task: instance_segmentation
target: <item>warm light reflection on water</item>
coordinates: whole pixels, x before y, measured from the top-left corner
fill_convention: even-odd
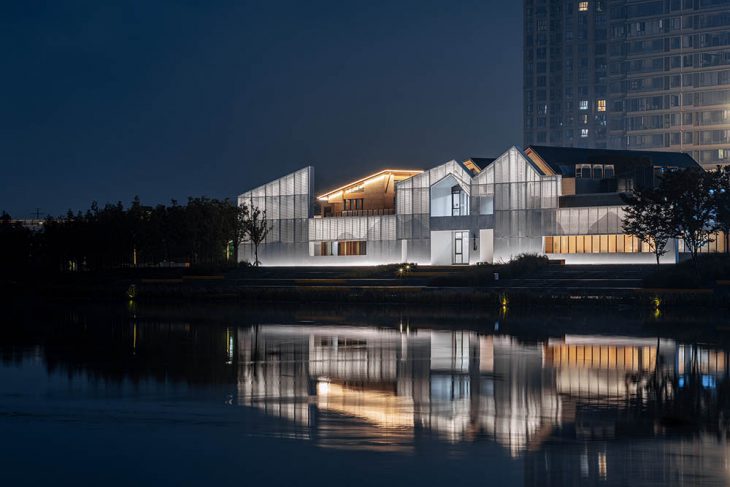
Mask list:
[[[576,466],[602,480],[608,477],[610,451],[591,451],[596,441],[623,441],[632,437],[671,436],[678,426],[682,432],[703,413],[713,422],[719,394],[723,394],[728,379],[727,352],[698,345],[685,345],[669,339],[570,335],[529,344],[505,335],[491,335],[468,331],[413,330],[408,332],[373,328],[263,325],[238,330],[238,403],[259,408],[270,414],[298,423],[309,432],[308,437],[322,445],[343,448],[383,448],[409,450],[414,444],[406,440],[423,431],[453,443],[493,439],[513,457],[553,449],[555,443],[567,439],[592,442]],[[674,455],[691,445],[703,451],[702,435],[717,435],[724,440],[725,424],[718,428],[697,424],[695,434],[666,442],[667,455]],[[338,416],[337,429],[350,440],[333,443],[330,416]],[[357,428],[357,434],[350,436],[348,428]]]
[[[730,482],[730,452],[727,441],[730,412],[730,379],[727,347],[713,342],[689,341],[644,333],[641,337],[586,333],[506,334],[517,318],[500,315],[500,326],[472,326],[469,330],[394,323],[389,326],[356,326],[345,323],[251,324],[222,323],[198,325],[183,321],[148,320],[136,313],[133,318],[113,326],[104,322],[90,326],[84,318],[73,314],[63,326],[27,336],[0,338],[1,374],[15,386],[0,383],[0,426],[23,417],[53,417],[59,409],[76,423],[91,419],[96,424],[114,424],[121,418],[135,419],[141,403],[154,424],[195,425],[209,421],[217,425],[219,413],[195,412],[187,419],[186,401],[210,398],[230,416],[221,428],[242,428],[241,436],[256,445],[263,440],[294,442],[299,449],[347,455],[374,454],[432,462],[434,457],[465,458],[477,451],[485,467],[516,471],[525,485],[564,485],[600,482],[612,485],[720,485]],[[108,418],[93,408],[100,397],[109,400],[134,399],[130,411],[115,412]],[[76,411],[65,400],[91,400]],[[33,370],[36,382],[23,380],[24,369]],[[21,401],[26,388],[36,387],[27,402]],[[45,366],[47,377],[39,379],[37,365]],[[171,409],[183,416],[169,419]]]

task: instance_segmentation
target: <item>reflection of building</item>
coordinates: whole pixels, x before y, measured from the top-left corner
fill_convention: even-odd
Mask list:
[[[542,369],[542,349],[538,346],[524,347],[507,338],[479,336],[469,332],[443,332],[423,330],[407,333],[385,330],[349,328],[263,326],[239,332],[239,402],[313,428],[322,423],[322,414],[341,414],[373,425],[372,435],[412,435],[416,428],[439,434],[452,441],[483,436],[491,437],[516,454],[559,421],[559,404],[550,375]],[[316,435],[324,442],[330,432],[324,427]]]
[[[240,195],[238,201],[265,210],[272,229],[258,251],[264,265],[361,265],[405,262],[444,265],[507,261],[522,253],[543,254],[572,263],[650,263],[654,258],[648,246],[622,233],[623,201],[620,195],[637,187],[654,185],[662,171],[699,166],[686,154],[662,152],[614,151],[531,146],[522,151],[514,146],[496,159],[471,159],[463,163],[450,161],[426,171],[386,170],[352,182],[318,197],[319,215],[314,214],[314,168],[308,167]],[[252,260],[252,244],[243,243],[239,253],[240,258]],[[663,257],[667,263],[676,258],[674,251]]]
[[[558,393],[574,396],[585,396],[593,398],[625,398],[639,394],[643,378],[656,372],[657,356],[660,349],[662,353],[674,352],[674,342],[659,341],[655,339],[586,337],[574,337],[568,336],[563,340],[550,340],[546,348],[546,362],[556,369],[556,381]]]
[[[631,404],[646,404],[660,395],[664,401],[680,401],[691,383],[709,392],[728,378],[727,356],[724,352],[683,345],[670,340],[588,336],[568,336],[542,344],[523,344],[507,336],[488,336],[464,331],[404,330],[345,327],[259,326],[238,331],[237,345],[239,373],[238,402],[299,424],[299,433],[325,446],[352,447],[346,438],[367,435],[381,448],[410,445],[416,431],[425,431],[455,442],[485,437],[495,440],[514,455],[543,448],[543,442],[554,436],[574,435],[573,439],[619,438],[624,430],[651,436],[656,432],[653,423],[637,423]]]

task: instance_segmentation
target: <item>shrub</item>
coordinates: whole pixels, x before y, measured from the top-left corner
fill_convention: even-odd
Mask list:
[[[470,266],[456,269],[449,274],[437,277],[431,280],[430,284],[434,286],[470,286],[474,287],[483,286],[494,281],[494,273],[500,274],[500,280],[521,277],[535,272],[549,264],[549,259],[545,256],[540,256],[536,254],[520,254],[508,263],[500,264],[493,264],[481,263],[475,266]]]
[[[543,255],[522,253],[505,265],[504,271],[507,277],[511,278],[524,276],[536,271],[547,266],[550,263],[548,257]]]
[[[713,287],[717,280],[730,280],[730,256],[723,254],[698,255],[697,263],[688,260],[672,266],[663,266],[644,279],[644,286],[650,288],[694,288]]]

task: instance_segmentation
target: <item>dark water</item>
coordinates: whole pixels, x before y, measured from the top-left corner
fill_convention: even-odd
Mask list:
[[[646,313],[641,310],[574,309],[497,311],[493,314],[466,310],[424,310],[330,307],[252,309],[227,305],[194,306],[34,305],[5,306],[8,319],[0,330],[0,468],[2,485],[72,484],[77,485],[463,485],[724,485],[730,483],[730,451],[728,445],[730,318],[721,313]]]

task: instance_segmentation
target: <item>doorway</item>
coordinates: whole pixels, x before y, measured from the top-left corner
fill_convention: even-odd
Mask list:
[[[469,232],[465,231],[457,231],[453,233],[453,245],[452,264],[456,265],[461,264],[468,264],[469,260]]]

